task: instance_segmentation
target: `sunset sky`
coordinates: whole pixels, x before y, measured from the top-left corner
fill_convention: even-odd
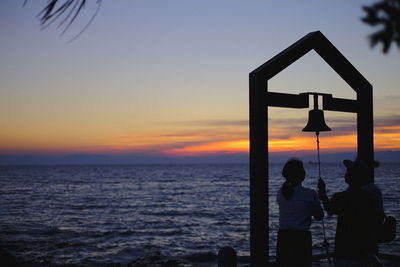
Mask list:
[[[202,157],[220,155],[246,155],[248,151],[248,74],[253,70],[308,33],[320,30],[363,75],[374,87],[375,151],[400,151],[400,74],[400,50],[393,46],[388,54],[383,54],[380,47],[371,48],[366,37],[375,30],[359,20],[363,16],[362,5],[375,2],[357,0],[313,1],[305,0],[289,1],[189,0],[103,1],[98,14],[88,28],[75,40],[68,42],[80,32],[96,10],[96,4],[89,4],[66,33],[61,35],[63,28],[57,28],[57,22],[42,31],[37,15],[48,1],[31,0],[22,8],[23,0],[2,0],[0,4],[0,154],[3,160],[17,155],[52,156],[83,154],[116,156],[125,155],[168,157]],[[331,94],[335,97],[355,99],[355,93],[316,53],[312,51],[269,81],[269,91],[296,93],[315,91]],[[307,122],[308,109],[270,108],[270,152],[300,155],[314,153],[315,139],[313,134],[300,132]],[[326,121],[333,131],[321,134],[321,149],[327,153],[352,152],[356,151],[356,115],[334,112],[325,112]]]

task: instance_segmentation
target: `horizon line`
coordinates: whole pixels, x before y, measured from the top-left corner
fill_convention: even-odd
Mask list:
[[[232,153],[226,154],[222,153],[218,154],[186,156],[178,156],[147,154],[89,154],[83,153],[55,154],[0,154],[0,166],[21,165],[134,165],[179,164],[249,164],[249,153]],[[299,151],[290,151],[286,152],[269,152],[269,163],[279,163],[286,162],[288,158],[296,157],[302,160],[304,163],[317,162],[317,155],[314,153],[299,153]],[[321,163],[331,163],[340,162],[344,159],[356,159],[356,151],[344,151],[346,152],[326,153],[322,154]],[[392,150],[384,151],[375,151],[374,155],[376,160],[383,163],[393,163],[400,162],[400,150]]]

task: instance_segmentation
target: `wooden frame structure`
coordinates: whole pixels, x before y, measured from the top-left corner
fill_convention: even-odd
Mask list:
[[[357,151],[358,157],[371,166],[374,158],[373,139],[373,111],[372,86],[321,32],[317,31],[308,34],[256,69],[249,74],[250,128],[250,246],[251,266],[267,266],[269,253],[268,186],[268,107],[309,108],[309,99],[308,94],[286,94],[268,91],[268,80],[273,77],[307,53],[312,50],[319,54],[334,71],[355,91],[357,96],[356,100],[334,98],[330,95],[323,95],[323,109],[334,111],[357,113]],[[373,167],[370,167],[370,173],[373,180]]]

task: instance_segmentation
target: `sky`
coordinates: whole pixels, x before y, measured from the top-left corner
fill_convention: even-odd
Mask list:
[[[388,54],[383,54],[380,47],[371,48],[367,38],[375,29],[361,22],[362,6],[374,2],[357,0],[315,1],[306,0],[290,1],[189,0],[103,1],[97,16],[85,31],[77,38],[71,41],[85,26],[97,8],[94,0],[85,8],[71,27],[62,35],[63,28],[57,28],[57,22],[42,30],[37,15],[48,1],[30,1],[22,8],[23,1],[2,0],[0,6],[0,164],[39,162],[43,163],[73,155],[78,163],[87,160],[107,162],[128,162],[153,163],[168,158],[184,161],[190,158],[195,162],[207,159],[212,162],[224,159],[245,160],[248,156],[248,74],[259,66],[308,33],[320,30],[374,87],[374,133],[376,155],[384,155],[391,160],[400,161],[400,124],[399,111],[400,97],[399,84],[400,50],[393,46]],[[313,50],[269,81],[269,91],[295,93],[314,91],[331,94],[335,97],[355,99],[355,92],[354,92]],[[308,109],[269,108],[269,153],[280,157],[315,155],[315,138],[313,134],[300,132],[307,122]],[[333,131],[321,133],[321,154],[340,155],[356,152],[356,119],[354,114],[325,111],[325,120]]]

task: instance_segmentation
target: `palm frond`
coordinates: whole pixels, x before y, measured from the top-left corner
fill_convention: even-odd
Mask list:
[[[37,16],[42,26],[42,30],[50,26],[59,21],[57,28],[61,28],[63,27],[61,35],[62,35],[66,32],[77,18],[89,1],[87,0],[48,0],[46,6],[39,12]],[[82,31],[77,35],[79,35],[90,25],[94,18],[97,14],[99,10],[102,0],[96,0],[97,8],[88,23],[84,26]],[[28,0],[24,0],[23,5],[24,6],[27,4]],[[75,39],[76,37],[72,38]]]
[[[382,49],[383,53],[387,53],[390,49],[392,42],[400,46],[400,0],[383,0],[380,2],[378,2],[370,6],[364,6],[363,9],[366,13],[364,17],[361,20],[365,23],[373,27],[382,26],[376,32],[372,33],[369,37],[370,43],[372,47],[376,46],[378,43],[382,44]]]

